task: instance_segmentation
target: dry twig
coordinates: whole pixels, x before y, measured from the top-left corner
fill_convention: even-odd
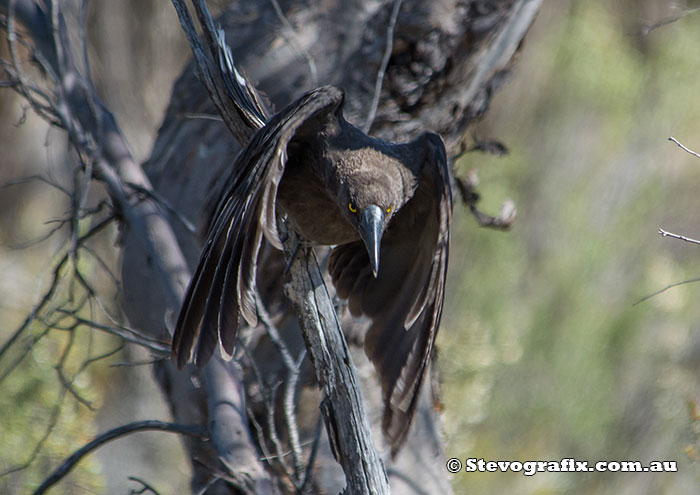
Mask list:
[[[402,0],[395,0],[387,28],[386,37],[387,37],[386,44],[377,74],[373,96],[367,118],[363,128],[364,133],[369,133],[376,117],[376,113],[378,108],[384,78],[393,49],[393,40],[396,23],[402,2]]]
[[[700,244],[700,241],[685,236],[672,233],[659,228],[659,234],[663,237],[669,237],[681,240],[687,242],[695,244]]]
[[[669,137],[669,140],[673,142],[686,152],[698,158],[700,158],[700,154],[686,147],[673,137]]]
[[[147,420],[145,421],[138,421],[112,429],[96,437],[91,441],[76,451],[68,458],[35,490],[34,495],[41,495],[68,474],[83,457],[107,443],[115,439],[134,433],[144,431],[157,431],[178,433],[180,434],[204,438],[207,432],[205,428],[198,425],[183,425],[154,420]]]

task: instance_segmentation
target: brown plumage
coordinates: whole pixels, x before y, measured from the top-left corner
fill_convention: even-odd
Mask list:
[[[256,263],[263,236],[275,247],[282,249],[276,226],[276,207],[282,208],[298,232],[309,242],[333,246],[328,269],[339,296],[348,300],[352,315],[365,315],[373,320],[365,339],[365,350],[378,372],[384,395],[383,429],[395,454],[405,441],[432,350],[441,315],[448,256],[452,204],[449,171],[441,138],[429,132],[406,144],[391,144],[370,137],[344,120],[342,113],[344,96],[341,90],[329,86],[315,89],[269,119],[239,155],[211,221],[205,246],[178,318],[172,347],[180,367],[192,360],[199,365],[206,363],[220,342],[224,354],[232,355],[240,316],[250,325],[256,325]]]

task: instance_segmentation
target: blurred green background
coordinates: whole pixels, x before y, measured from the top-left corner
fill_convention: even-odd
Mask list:
[[[700,246],[658,236],[658,228],[700,239],[700,161],[668,141],[669,135],[700,152],[700,11],[641,35],[644,28],[697,4],[656,0],[546,0],[506,84],[496,94],[487,117],[469,132],[480,139],[499,139],[511,150],[504,158],[469,152],[459,163],[459,171],[477,170],[484,211],[496,212],[506,197],[515,200],[519,219],[508,234],[479,228],[465,209],[456,213],[446,311],[438,341],[448,456],[494,460],[672,460],[678,462],[678,473],[539,473],[531,478],[518,473],[459,473],[452,480],[457,494],[700,494],[700,419],[694,404],[700,400],[700,283],[679,286],[636,305],[639,300],[667,285],[700,276]],[[69,344],[67,334],[40,341],[0,385],[0,472],[27,461],[61,403],[61,414],[43,453],[29,469],[0,478],[0,493],[22,493],[33,486],[66,455],[97,432],[130,420],[168,416],[145,366],[126,372],[100,364],[79,369],[85,358],[115,349],[117,341],[84,330],[69,354],[77,388],[93,403],[94,412],[72,397],[58,394],[56,364]],[[188,54],[171,8],[156,8],[156,2],[125,1],[101,3],[91,19],[94,66],[100,86],[139,158],[146,158],[169,95],[168,90]],[[22,250],[10,248],[47,230],[43,223],[68,208],[62,195],[39,183],[0,189],[0,345],[6,341],[40,294],[58,241]],[[125,493],[129,475],[157,481],[161,493],[174,493],[188,482],[176,439],[154,434],[106,448],[84,462],[54,493],[79,493],[78,489]],[[1,182],[43,171],[65,157],[65,140],[29,113],[22,126],[23,103],[7,90],[0,93]],[[158,25],[157,40],[123,40],[118,29],[130,29],[125,12]],[[0,359],[0,377],[13,362],[13,355]],[[111,362],[145,357],[116,355]],[[36,143],[54,143],[49,151]],[[130,401],[115,399],[132,393]],[[116,232],[104,244],[114,243]]]
[[[600,494],[700,494],[697,421],[691,405],[700,398],[700,312],[698,283],[677,287],[634,306],[643,297],[671,283],[700,276],[700,246],[658,236],[658,228],[699,238],[700,162],[666,139],[671,135],[690,147],[700,148],[700,13],[639,36],[640,28],[677,13],[670,2],[579,2],[545,2],[507,85],[497,95],[487,118],[473,130],[478,138],[498,138],[510,147],[510,155],[501,158],[470,154],[461,161],[460,168],[478,170],[485,207],[496,212],[503,197],[512,197],[520,213],[514,229],[506,234],[475,228],[468,215],[457,215],[458,227],[453,244],[450,288],[440,342],[446,432],[449,456],[509,460],[665,460],[677,460],[679,472],[658,475],[633,473],[585,474],[459,474],[454,477],[456,493]]]

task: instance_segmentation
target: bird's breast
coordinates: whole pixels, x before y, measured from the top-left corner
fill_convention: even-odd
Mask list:
[[[278,188],[277,203],[288,216],[298,233],[302,235],[305,239],[321,245],[334,245],[348,243],[359,239],[357,232],[341,214],[335,201],[332,200],[324,185],[312,169],[301,164],[295,164],[287,167]]]

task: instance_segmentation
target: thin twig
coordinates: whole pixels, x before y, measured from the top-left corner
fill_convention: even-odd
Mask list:
[[[5,353],[30,326],[36,319],[38,315],[55,295],[61,278],[61,273],[64,267],[69,260],[67,253],[65,253],[55,266],[53,270],[53,275],[51,284],[39,301],[31,310],[29,314],[18,328],[0,348],[0,359]],[[100,222],[94,226],[85,234],[79,238],[78,243],[82,244],[95,235],[111,223],[112,219],[111,217]],[[0,376],[0,383],[7,376],[4,374]]]
[[[78,152],[78,158],[81,162],[84,173],[82,184],[79,177],[81,168],[74,172],[74,193],[71,200],[72,212],[70,248],[71,258],[76,257],[77,244],[77,240],[79,236],[79,224],[83,210],[85,209],[89,195],[91,182],[93,178],[92,164],[92,160],[83,160],[82,155]]]
[[[130,343],[139,345],[150,350],[160,357],[166,357],[170,355],[170,347],[168,343],[147,337],[135,330],[125,326],[115,326],[105,325],[95,321],[88,320],[77,315],[62,310],[58,310],[71,316],[76,322],[105,332],[117,336]]]
[[[278,435],[275,418],[275,407],[277,392],[280,382],[269,385],[267,392],[266,407],[266,419],[268,431],[268,436],[275,449],[275,455],[286,476],[293,484],[297,485],[297,479],[294,470],[288,465],[283,447]]]
[[[119,344],[115,349],[108,351],[96,356],[89,358],[84,362],[82,367],[83,369],[90,365],[94,363],[110,357],[114,355],[123,350],[125,346],[124,344]]]
[[[51,219],[44,222],[45,225],[56,224],[43,234],[33,239],[14,243],[7,244],[7,247],[12,250],[22,250],[39,244],[49,239],[66,225],[72,223],[76,218],[73,213],[68,217]],[[77,220],[81,220],[99,213],[109,204],[105,201],[101,201],[98,205],[92,208],[83,208],[81,213]],[[114,220],[116,218],[111,215],[110,219]],[[87,248],[87,246],[82,246],[83,248]]]
[[[318,86],[318,74],[317,67],[313,58],[308,51],[299,40],[298,34],[285,15],[280,6],[278,0],[270,0],[277,15],[280,21],[283,25],[292,34],[288,37],[283,30],[280,32],[290,46],[302,56],[306,61],[309,68],[311,83],[311,87],[314,88]]]
[[[128,182],[126,184],[132,188],[138,193],[153,200],[162,206],[167,211],[173,215],[190,233],[196,234],[197,230],[193,223],[188,219],[170,202],[162,195],[152,189],[145,188],[141,185]]]
[[[395,27],[402,1],[403,0],[395,0],[389,23],[387,27],[387,39],[385,48],[377,75],[372,102],[370,108],[363,130],[365,133],[369,133],[376,116],[384,78],[385,74],[393,48],[393,39]]]
[[[41,495],[67,475],[83,457],[105,444],[117,438],[141,431],[156,431],[171,432],[196,437],[205,438],[207,433],[206,428],[198,425],[184,425],[154,420],[146,420],[131,423],[115,428],[97,436],[91,441],[76,451],[37,488],[33,495]]]
[[[668,139],[673,142],[686,152],[698,158],[700,158],[700,154],[696,152],[691,150],[682,144],[677,140],[673,137],[669,137]]]
[[[648,295],[642,298],[633,304],[633,307],[643,302],[664,292],[672,288],[687,284],[698,282],[700,281],[700,277],[698,277],[678,282],[667,285],[667,286]]]
[[[113,363],[108,366],[111,367],[116,368],[123,367],[127,367],[146,366],[155,364],[165,360],[170,359],[170,355],[166,357],[146,360],[140,361],[125,361]]]
[[[62,385],[77,401],[87,407],[89,410],[94,411],[95,409],[90,401],[81,395],[75,388],[73,384],[76,375],[74,375],[73,379],[69,379],[64,372],[65,366],[76,339],[76,333],[75,328],[69,334],[68,342],[62,352],[58,362],[55,366],[55,369]]]
[[[259,447],[263,454],[262,459],[267,462],[276,457],[269,451],[264,433],[263,427],[258,421],[254,412],[249,409],[248,412],[248,416],[252,426],[255,431]],[[261,394],[264,395],[268,389],[264,383],[262,378],[262,374],[249,348],[241,343],[243,355],[247,360],[250,368],[255,378]],[[270,407],[269,401],[263,398],[264,406],[266,408]]]
[[[257,308],[258,315],[266,330],[268,336],[279,352],[287,372],[284,382],[283,399],[283,412],[292,455],[295,481],[299,482],[303,465],[298,426],[295,410],[295,395],[300,373],[300,367],[306,355],[306,349],[302,350],[298,359],[294,359],[288,347],[282,340],[276,327],[271,321],[265,308],[258,301]]]
[[[26,461],[21,465],[13,467],[1,473],[0,474],[0,478],[12,473],[23,470],[30,466],[34,461],[54,430],[59,418],[65,396],[67,391],[65,388],[61,388],[59,392],[59,396],[53,408],[46,427],[44,430],[42,437],[37,443]]]
[[[92,247],[86,245],[82,247],[83,251],[88,254],[96,261],[98,266],[102,268],[117,289],[118,291],[121,286],[119,278],[113,273],[111,269],[107,264]],[[102,305],[101,301],[96,297],[98,304]]]
[[[223,118],[219,115],[212,114],[206,113],[188,112],[184,112],[177,115],[180,117],[186,119],[196,119],[209,120],[219,122],[223,122]]]
[[[319,414],[313,440],[312,445],[302,483],[300,489],[299,488],[300,493],[304,493],[306,486],[312,481],[313,477],[315,460],[317,455],[320,441],[323,424],[323,420],[322,415]]]
[[[23,185],[35,181],[44,183],[58,190],[63,193],[69,198],[72,196],[72,193],[66,188],[52,181],[48,178],[41,175],[32,175],[8,181],[0,185],[0,189],[1,189],[18,185]]]
[[[682,10],[677,14],[661,20],[653,24],[641,27],[641,35],[646,36],[652,31],[658,28],[672,23],[677,21],[690,14],[700,11],[700,7],[695,7],[697,8],[693,8]]]
[[[685,236],[672,233],[659,228],[659,232],[658,233],[663,237],[669,237],[691,243],[696,244],[700,244],[700,241],[695,239],[690,238]]]
[[[28,240],[17,243],[12,243],[5,246],[9,249],[13,251],[20,251],[38,245],[51,238],[66,225],[67,222],[60,220],[57,224],[44,233],[33,239]]]
[[[130,490],[130,495],[140,495],[149,492],[153,493],[155,495],[161,495],[158,491],[149,484],[141,479],[134,476],[129,476],[128,478],[129,480],[137,482],[141,484],[141,489],[139,490],[134,489]]]
[[[670,289],[678,286],[696,282],[700,281],[700,277],[698,277],[667,285],[663,288],[652,293],[642,298],[634,303],[633,306],[635,306],[645,301]],[[669,232],[659,228],[659,234],[663,237],[669,237],[691,243],[696,244],[700,244],[700,241],[680,235]],[[682,147],[678,142],[677,144]]]

